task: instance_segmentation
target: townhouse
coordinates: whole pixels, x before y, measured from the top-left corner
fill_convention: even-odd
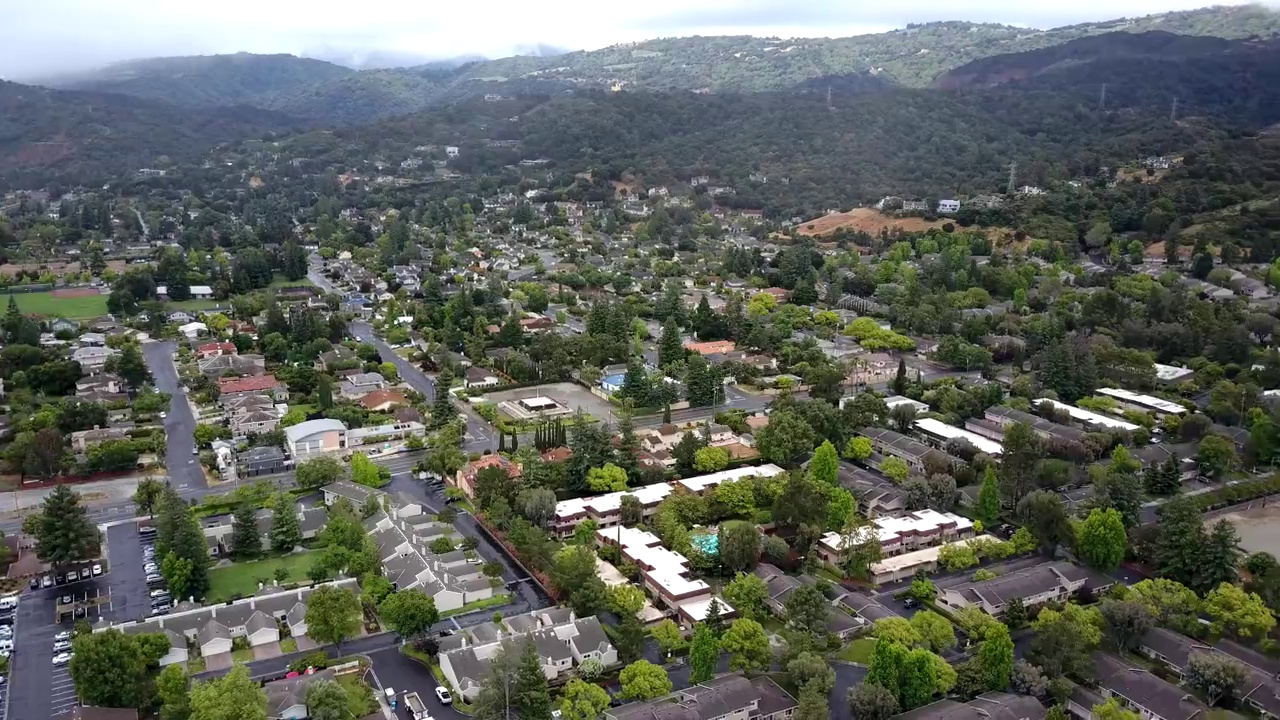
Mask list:
[[[984,417],[980,419],[971,418],[965,422],[965,429],[1001,442],[1009,427],[1015,424],[1024,423],[1030,426],[1035,434],[1043,439],[1054,441],[1083,443],[1086,433],[1080,429],[1056,423],[1033,414],[1002,406],[991,406],[984,411]]]
[[[1207,717],[1208,711],[1193,695],[1145,670],[1128,664],[1116,656],[1096,651],[1093,656],[1097,682],[1097,692],[1078,685],[1068,699],[1067,708],[1070,713],[1085,720],[1093,720],[1092,708],[1110,698],[1115,698],[1121,705],[1138,713],[1143,720],[1197,720]]]
[[[567,608],[549,608],[472,627],[443,643],[439,657],[440,669],[455,691],[466,700],[474,700],[479,693],[491,660],[505,647],[517,652],[522,643],[531,641],[537,651],[541,667],[548,681],[566,680],[572,669],[589,659],[599,661],[605,668],[618,664],[617,653],[596,617],[576,618],[572,610]]]
[[[910,437],[892,430],[875,427],[865,427],[858,433],[871,440],[874,452],[883,457],[895,457],[903,461],[915,474],[926,474],[926,461],[954,465],[959,464],[960,460],[944,452],[930,447]],[[873,461],[873,465],[879,464]]]
[[[1188,410],[1180,404],[1152,396],[1115,388],[1098,388],[1096,394],[1112,398],[1122,408],[1152,413],[1158,417],[1186,415]]]
[[[1035,697],[999,692],[991,692],[978,696],[966,703],[948,699],[940,700],[895,716],[896,720],[1044,720],[1048,712]]]
[[[1139,641],[1137,652],[1163,664],[1182,682],[1187,681],[1190,659],[1194,654],[1228,655],[1246,670],[1246,679],[1237,692],[1239,699],[1263,716],[1273,718],[1280,717],[1280,673],[1274,660],[1235,646],[1224,646],[1233,651],[1228,653],[1213,646],[1165,628],[1152,628]]]
[[[1033,400],[1032,405],[1038,408],[1046,404],[1051,407],[1057,412],[1064,413],[1086,430],[1106,432],[1111,431],[1121,431],[1132,432],[1138,429],[1138,425],[1046,398]]]
[[[1085,570],[1068,562],[1057,561],[1042,564],[1023,570],[984,581],[970,582],[947,588],[940,593],[937,599],[939,604],[957,611],[967,607],[977,607],[990,615],[998,617],[1004,613],[1011,601],[1019,600],[1028,608],[1038,607],[1050,602],[1064,602],[1086,585],[1089,575]]]
[[[839,567],[846,559],[846,550],[870,539],[880,542],[883,559],[870,567],[870,580],[876,584],[894,581],[909,577],[918,571],[930,572],[937,569],[939,553],[943,547],[968,542],[974,535],[974,525],[969,519],[949,513],[940,513],[927,509],[895,517],[874,518],[870,523],[851,534],[828,533],[813,548],[823,562]]]
[[[718,677],[680,690],[661,698],[605,709],[604,720],[784,720],[793,716],[798,708],[798,702],[769,677],[764,675],[749,679],[740,674],[735,673]]]

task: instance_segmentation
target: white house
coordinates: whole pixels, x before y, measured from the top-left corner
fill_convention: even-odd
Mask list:
[[[960,203],[958,200],[950,199],[939,200],[937,208],[937,214],[952,214],[958,212],[960,208]]]

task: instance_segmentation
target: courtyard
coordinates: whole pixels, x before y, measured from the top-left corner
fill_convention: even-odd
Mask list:
[[[616,409],[606,400],[595,395],[587,389],[574,383],[562,382],[490,393],[483,396],[483,402],[497,405],[501,413],[517,423],[533,423],[558,417],[569,418],[579,410],[594,419],[607,422],[615,420]],[[559,408],[548,407],[548,412],[537,413],[542,398],[552,400]]]
[[[239,597],[250,597],[258,592],[258,583],[262,582],[267,586],[274,584],[276,571],[282,568],[289,573],[282,584],[308,582],[307,572],[318,555],[316,551],[306,551],[249,562],[234,563],[226,566],[209,569],[210,588],[207,597],[207,602],[212,603],[222,602]]]

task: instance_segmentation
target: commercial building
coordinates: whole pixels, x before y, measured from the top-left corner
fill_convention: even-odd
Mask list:
[[[1001,444],[979,434],[949,425],[933,418],[921,418],[914,421],[914,425],[920,432],[940,447],[945,447],[950,441],[955,440],[966,442],[974,447],[978,452],[998,457],[1002,452]]]
[[[1044,404],[1048,404],[1058,411],[1067,413],[1073,420],[1081,425],[1084,429],[1094,431],[1123,431],[1132,432],[1138,429],[1138,425],[1046,398],[1034,400],[1033,405],[1038,407]]]
[[[347,427],[341,421],[332,419],[318,419],[303,422],[285,429],[286,447],[291,457],[298,461],[320,455],[342,451],[346,446]]]

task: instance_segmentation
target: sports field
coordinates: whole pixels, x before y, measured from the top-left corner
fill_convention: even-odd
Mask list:
[[[40,292],[36,293],[13,293],[12,295],[22,313],[53,317],[63,317],[71,319],[91,318],[107,314],[107,296],[97,293],[72,297],[58,296],[53,292]],[[6,306],[8,300],[4,299]]]

